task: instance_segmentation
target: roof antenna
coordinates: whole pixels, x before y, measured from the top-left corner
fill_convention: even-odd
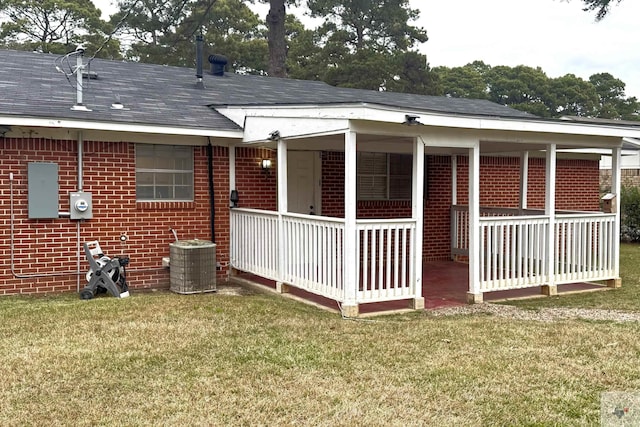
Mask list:
[[[76,111],[92,111],[83,104],[83,71],[84,67],[83,62],[83,57],[85,50],[84,45],[78,45],[75,52],[77,64],[76,65],[75,72],[77,81],[76,88],[77,101],[75,105],[71,107],[71,110]]]

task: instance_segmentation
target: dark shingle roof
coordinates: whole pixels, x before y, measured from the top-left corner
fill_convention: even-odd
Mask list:
[[[487,101],[438,97],[331,87],[323,82],[231,74],[219,77],[204,73],[205,90],[196,88],[194,69],[96,59],[92,61],[90,71],[97,73],[98,79],[84,80],[84,102],[92,111],[71,111],[76,99],[75,87],[55,67],[56,55],[6,50],[0,50],[0,115],[73,119],[224,130],[238,130],[234,123],[208,106],[244,105],[253,106],[342,104],[347,103],[370,103],[410,110],[439,112],[447,114],[489,116],[509,118],[535,118],[532,115]],[[118,97],[128,110],[113,110],[109,108]]]

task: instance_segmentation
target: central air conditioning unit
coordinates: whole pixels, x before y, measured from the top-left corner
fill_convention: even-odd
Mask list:
[[[188,294],[210,292],[216,292],[216,244],[205,240],[179,240],[170,244],[170,290],[177,293],[184,294]]]

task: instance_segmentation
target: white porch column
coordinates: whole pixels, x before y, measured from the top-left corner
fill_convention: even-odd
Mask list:
[[[470,303],[481,303],[483,299],[482,293],[480,289],[480,254],[482,244],[480,233],[480,144],[478,140],[473,148],[469,149],[469,179],[468,198],[469,220],[469,291],[467,294],[467,301]]]
[[[547,254],[546,261],[548,279],[546,285],[542,286],[542,293],[546,295],[557,295],[557,287],[554,280],[555,272],[555,209],[556,177],[556,144],[548,144],[546,151],[545,191],[545,215],[549,219],[547,234]]]
[[[452,202],[451,202],[453,206],[457,205],[457,194],[458,190],[457,181],[457,164],[458,156],[456,155],[452,155],[451,157],[452,179]]]
[[[288,191],[287,172],[288,168],[287,163],[287,142],[282,139],[278,139],[277,144],[277,194],[278,216],[278,279],[276,283],[276,290],[281,293],[285,293],[289,292],[289,286],[283,282],[286,268],[286,256],[285,248],[288,242],[285,241],[283,214],[287,213],[288,209]]]
[[[621,286],[620,271],[620,237],[621,217],[620,213],[621,193],[621,148],[620,147],[612,149],[612,172],[611,191],[615,196],[615,202],[614,207],[616,215],[613,236],[613,257],[615,279],[607,281],[607,286],[616,288]]]
[[[358,309],[357,294],[358,290],[357,277],[357,273],[359,262],[357,255],[358,243],[358,235],[356,226],[357,212],[357,164],[356,133],[348,130],[345,134],[345,191],[344,195],[345,217],[343,244],[344,297],[342,307],[342,315],[348,317],[357,317],[359,313]]]
[[[230,191],[236,189],[236,158],[235,145],[231,145],[229,148],[229,185]],[[231,201],[229,206],[232,206]]]
[[[415,249],[414,253],[416,257],[412,260],[413,278],[413,295],[412,308],[416,310],[422,310],[425,306],[425,302],[422,291],[423,257],[423,246],[424,236],[423,231],[424,213],[424,145],[421,139],[414,138],[413,148],[412,209],[412,216],[416,223],[414,240]]]
[[[234,206],[230,199],[231,193],[232,190],[236,189],[236,177],[235,146],[230,144],[228,151],[229,159],[229,191],[228,196],[229,198],[228,203],[230,208]],[[235,259],[235,254],[237,249],[234,244],[236,225],[233,223],[234,219],[230,212],[230,236],[229,240],[230,262],[229,275],[233,276],[237,275],[237,270],[233,267],[232,263]]]
[[[521,211],[527,209],[528,183],[528,175],[529,155],[529,151],[524,151],[526,152],[521,153],[520,162],[520,203],[519,207]]]

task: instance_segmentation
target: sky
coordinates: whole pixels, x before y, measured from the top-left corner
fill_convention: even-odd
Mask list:
[[[610,15],[600,22],[595,22],[593,13],[582,12],[583,3],[579,0],[421,0],[409,0],[412,8],[420,10],[420,19],[413,24],[428,30],[429,41],[419,46],[419,50],[426,55],[430,66],[461,66],[476,60],[481,60],[492,66],[503,65],[511,66],[524,65],[542,68],[552,79],[569,73],[586,79],[594,73],[607,72],[626,83],[626,95],[640,97],[640,26],[636,23],[640,15],[640,0],[624,0],[612,9]],[[114,12],[113,0],[93,0],[106,16]],[[312,26],[314,22],[304,17],[304,11],[299,9],[287,11],[297,14],[307,26]],[[268,6],[259,4],[254,8],[261,17],[267,16]]]

